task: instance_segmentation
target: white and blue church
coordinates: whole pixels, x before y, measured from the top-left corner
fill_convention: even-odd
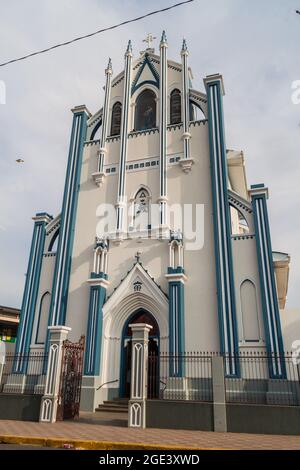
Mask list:
[[[268,372],[269,378],[284,378],[286,373],[282,356],[286,347],[280,317],[286,301],[290,255],[272,250],[267,204],[268,188],[263,184],[247,185],[244,152],[227,148],[224,129],[223,99],[225,94],[222,76],[218,74],[205,76],[203,91],[194,89],[187,44],[184,39],[177,61],[169,58],[167,37],[163,31],[157,53],[151,43],[151,34],[145,51],[134,54],[130,40],[124,54],[124,70],[114,75],[110,59],[103,77],[105,88],[103,104],[92,114],[83,104],[72,109],[72,124],[67,167],[61,212],[55,216],[41,211],[35,215],[16,349],[20,355],[49,349],[49,326],[69,326],[68,340],[75,341],[85,335],[84,364],[81,395],[81,408],[92,411],[103,400],[129,396],[130,368],[131,325],[136,323],[150,324],[149,351],[180,355],[189,351],[217,352],[228,355],[226,374],[232,377],[241,376],[239,354],[244,351],[265,351],[270,357]],[[200,214],[202,235],[199,247],[192,243],[187,233],[186,222],[195,212]],[[108,230],[99,231],[100,207],[112,207],[115,215]],[[27,375],[26,363],[20,362],[19,374]],[[182,224],[173,213],[183,213]]]

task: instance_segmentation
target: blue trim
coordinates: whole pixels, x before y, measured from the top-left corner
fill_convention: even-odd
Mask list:
[[[18,329],[18,333],[16,345],[16,354],[27,354],[30,349],[35,312],[38,292],[40,280],[40,276],[42,264],[42,258],[44,249],[46,232],[45,228],[48,223],[40,221],[36,221],[34,225],[30,254],[26,278],[20,317],[20,324]],[[14,364],[14,373],[26,373],[28,365],[28,361]]]
[[[106,280],[108,279],[108,275],[106,273],[102,272],[98,273],[92,272],[91,275],[91,279],[106,279]]]
[[[85,112],[74,113],[73,119],[67,170],[66,176],[60,228],[60,234],[56,259],[54,276],[53,281],[52,296],[49,320],[49,324],[60,325],[64,325],[66,313],[68,296],[68,290],[71,266],[71,260],[74,238],[76,214],[78,199],[80,180],[82,161],[83,148],[87,127],[87,116]],[[48,332],[47,345],[49,338]]]
[[[286,366],[284,356],[284,350],[279,310],[278,303],[273,262],[271,239],[266,198],[266,194],[252,195],[252,200],[256,238],[256,247],[259,270],[263,317],[267,352],[270,357],[268,363],[270,379],[286,379]],[[262,201],[262,215],[266,233],[266,251],[261,237],[263,236],[262,227],[259,221],[258,209],[259,201]],[[267,272],[264,276],[264,267],[270,272],[271,292],[265,282],[267,278]],[[253,189],[265,187],[262,185],[254,185]],[[272,347],[272,341],[274,346],[278,342],[278,351]],[[268,313],[267,303],[269,303],[270,310],[270,317]]]
[[[184,298],[184,284],[179,281],[170,281],[169,284],[169,355],[181,356],[185,350],[185,343]],[[169,370],[170,376],[182,377],[184,374],[184,363],[179,359],[176,363],[176,357],[172,362],[170,359]]]
[[[158,336],[153,336],[149,335],[149,338],[158,338],[158,351],[160,348],[160,332],[159,327],[156,320],[152,314],[148,310],[142,309],[138,309],[132,313],[125,323],[122,330],[121,349],[120,367],[119,386],[119,397],[125,397],[125,361],[126,361],[124,343],[125,339],[132,339],[132,337],[129,337],[125,334],[129,324],[131,323],[133,318],[142,311],[146,313],[153,319],[153,323],[155,323],[158,331]]]
[[[159,75],[155,68],[149,59],[149,58],[148,54],[145,54],[145,57],[142,64],[141,65],[132,84],[131,89],[131,97],[135,92],[135,91],[139,89],[142,85],[146,84],[150,84],[158,88],[159,88],[160,78],[159,80]],[[143,71],[146,66],[147,64],[149,68],[154,77],[154,80],[147,80],[142,82],[137,85],[138,82]]]
[[[91,286],[90,290],[89,311],[88,317],[87,336],[84,367],[84,375],[93,376],[98,376],[100,373],[101,355],[103,320],[103,307],[106,297],[106,289],[102,286]]]
[[[184,268],[179,266],[176,268],[168,267],[168,271],[167,269],[168,274],[184,274]]]
[[[231,356],[227,362],[227,375],[235,377],[240,376],[240,368],[238,358],[238,332],[236,314],[235,291],[233,272],[233,266],[230,217],[228,197],[228,181],[226,151],[222,99],[220,85],[219,81],[207,83],[208,91],[207,95],[208,103],[209,139],[211,167],[212,191],[214,222],[214,235],[218,308],[220,343],[221,354],[228,354]],[[224,269],[224,280],[221,276],[221,259]],[[227,337],[225,338],[224,322],[225,322],[227,333]],[[223,235],[219,239],[219,227]],[[216,99],[213,98],[214,90],[216,90]],[[228,262],[226,263],[225,253],[227,253]],[[213,135],[213,127],[216,131],[216,135]],[[229,282],[227,282],[226,270],[229,278]],[[222,298],[224,299],[225,305],[224,310]],[[221,194],[221,186],[223,186],[223,190]],[[231,317],[228,315],[231,310]],[[216,147],[216,153],[213,151]]]

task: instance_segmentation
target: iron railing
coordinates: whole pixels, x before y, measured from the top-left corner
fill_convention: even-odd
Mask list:
[[[224,376],[226,400],[227,403],[236,403],[274,405],[300,406],[300,365],[296,363],[291,353],[286,353],[281,358],[270,356],[266,353],[254,352],[241,353],[235,356],[223,356],[224,370],[226,370],[225,361],[235,359],[239,366],[239,376]],[[221,355],[219,353],[187,352],[180,355],[150,353],[148,369],[148,399],[176,400],[213,402],[212,357]],[[273,378],[270,372],[272,363],[275,359],[279,359],[283,367],[281,376]]]
[[[268,354],[264,352],[249,352],[245,353],[241,353],[235,358],[239,361],[240,369],[240,373],[239,377],[225,377],[226,402],[230,403],[242,403],[271,405],[300,406],[300,365],[296,363],[291,353],[286,353],[279,358]],[[276,360],[279,361],[283,366],[281,373],[278,377],[273,377],[270,372],[272,363]]]
[[[179,355],[169,354],[162,354],[158,355],[150,353],[149,357],[148,380],[148,399],[178,400],[203,401],[213,401],[212,389],[211,354],[207,353],[187,352]]]
[[[0,393],[43,394],[44,390],[45,380],[44,370],[47,363],[47,355],[43,352],[32,352],[25,354],[17,354],[9,353],[5,355],[3,366],[0,363]]]

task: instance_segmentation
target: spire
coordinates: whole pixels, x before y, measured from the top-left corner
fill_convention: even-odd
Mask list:
[[[184,53],[184,52],[188,52],[187,46],[185,38],[183,40],[181,52]]]
[[[109,58],[107,67],[105,71],[106,74],[111,73],[112,73],[112,63],[111,58]]]
[[[132,53],[132,44],[130,39],[128,42],[127,51],[126,49],[126,54]]]
[[[167,44],[167,40],[165,30],[163,30],[161,38],[161,40],[160,44]]]

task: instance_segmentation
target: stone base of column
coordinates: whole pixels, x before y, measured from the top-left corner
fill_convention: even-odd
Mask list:
[[[39,421],[42,422],[52,423],[56,422],[57,411],[58,403],[58,398],[56,395],[55,397],[51,396],[44,395],[42,399],[40,411],[40,417]]]
[[[130,400],[128,406],[128,427],[142,428],[146,428],[146,400]]]

